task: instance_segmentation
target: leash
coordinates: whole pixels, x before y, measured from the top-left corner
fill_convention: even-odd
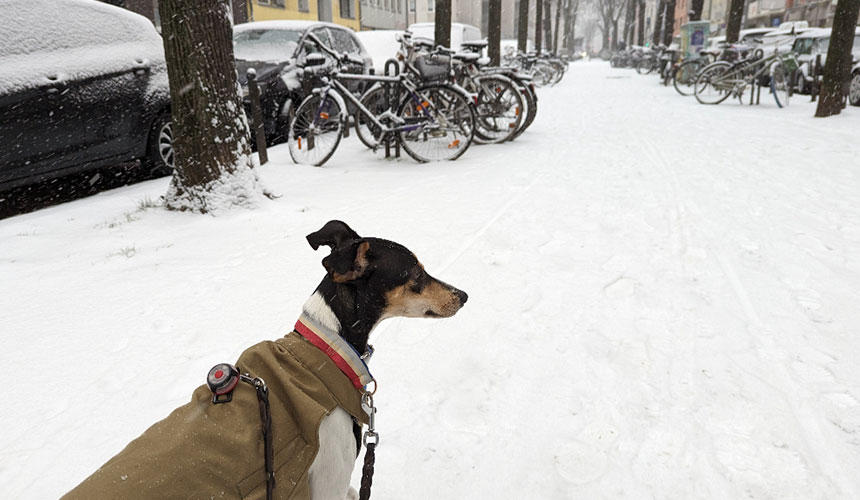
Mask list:
[[[372,392],[364,392],[362,395],[362,405],[368,407],[369,422],[368,429],[363,436],[362,441],[366,449],[359,494],[359,500],[369,500],[371,494],[372,478],[374,473],[375,459],[375,449],[379,442],[379,436],[375,429],[375,423],[376,407],[374,406],[373,395],[376,391],[376,384],[374,379],[374,387]]]
[[[266,478],[266,500],[272,500],[275,484],[275,479],[273,467],[273,445],[270,408],[268,396],[268,389],[264,380],[258,377],[252,377],[249,373],[241,374],[238,368],[226,363],[221,363],[212,368],[207,377],[207,384],[213,394],[213,404],[219,404],[231,402],[233,391],[240,381],[247,383],[254,387],[257,396],[262,426],[262,433],[264,444],[264,458]]]

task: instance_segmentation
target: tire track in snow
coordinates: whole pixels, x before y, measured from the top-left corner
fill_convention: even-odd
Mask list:
[[[731,356],[726,356],[741,371],[758,380],[778,393],[791,410],[796,424],[804,433],[802,439],[805,446],[812,453],[804,454],[804,458],[811,461],[829,480],[852,477],[851,472],[844,469],[843,461],[834,459],[834,450],[840,449],[841,441],[829,439],[829,434],[822,429],[819,422],[828,422],[826,416],[802,401],[815,401],[817,396],[804,388],[788,371],[784,364],[763,359],[757,349],[750,351],[757,359],[760,366],[768,366],[768,370],[762,372],[774,375],[781,382],[777,385],[751,370],[747,364],[738,361]],[[642,137],[631,134],[633,138],[643,146],[643,150],[668,178],[673,198],[682,214],[686,212],[682,207],[690,207],[697,217],[697,226],[704,229],[705,247],[715,258],[732,291],[749,322],[760,332],[769,332],[751,298],[749,291],[740,278],[721,243],[717,243],[707,235],[715,232],[702,212],[695,203],[683,200],[678,177],[667,158],[653,142]],[[768,336],[755,336],[747,330],[746,335],[752,346],[765,347],[769,350],[784,353]],[[860,498],[851,480],[833,483],[851,498]],[[716,176],[699,167],[699,173],[704,173],[714,182]],[[791,387],[796,391],[794,396],[787,393],[784,387]]]

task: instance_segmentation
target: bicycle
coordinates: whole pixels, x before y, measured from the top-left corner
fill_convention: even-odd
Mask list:
[[[793,52],[781,53],[777,50],[770,56],[764,57],[762,49],[757,49],[751,56],[732,63],[725,61],[717,61],[705,67],[696,79],[694,86],[694,93],[698,101],[703,104],[718,104],[735,95],[742,103],[746,87],[751,87],[750,104],[753,104],[754,87],[769,86],[778,107],[787,107],[792,88],[788,78],[797,67],[797,60]]]
[[[288,142],[291,157],[297,163],[321,166],[333,155],[348,124],[347,100],[355,106],[357,115],[369,121],[378,129],[381,136],[392,135],[407,153],[418,162],[453,160],[459,158],[471,145],[475,127],[474,108],[467,93],[453,85],[442,83],[414,83],[405,75],[389,76],[359,75],[338,72],[339,66],[352,59],[349,55],[341,55],[328,48],[311,34],[307,38],[332,58],[334,63],[326,64],[327,60],[322,54],[309,54],[305,60],[305,71],[317,75],[321,83],[298,107],[289,127]],[[395,110],[393,106],[381,112],[372,112],[343,84],[348,80],[392,84],[400,98]]]

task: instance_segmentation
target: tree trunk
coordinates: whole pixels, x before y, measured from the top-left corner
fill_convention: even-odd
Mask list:
[[[665,12],[665,0],[659,0],[655,14],[655,21],[653,34],[652,39],[652,45],[656,46],[660,44],[662,39],[662,36]]]
[[[575,42],[575,31],[579,4],[579,0],[572,0],[574,7],[571,13],[570,18],[570,25],[569,32],[567,36],[568,44],[568,51],[570,55],[574,54],[576,49]]]
[[[676,2],[675,0],[668,0],[666,3],[665,25],[664,34],[664,44],[668,47],[672,42],[672,40],[674,33],[675,10]]]
[[[645,42],[645,0],[638,0],[637,3],[638,26],[637,33],[637,44],[640,46],[644,46]]]
[[[704,0],[692,0],[691,6],[691,10],[690,21],[700,21],[702,15],[704,4]]]
[[[725,41],[728,43],[735,43],[738,41],[745,5],[745,0],[731,0],[730,4],[726,29],[726,37]]]
[[[551,0],[544,0],[544,21],[543,25],[544,29],[544,44],[543,44],[547,51],[552,51],[552,33],[551,4]]]
[[[556,12],[554,34],[552,46],[552,51],[554,55],[558,55],[558,43],[560,28],[561,15],[563,10],[566,10],[566,6],[562,4],[564,4],[564,0],[556,0]]]
[[[626,5],[626,9],[624,19],[624,42],[627,49],[632,44],[635,9],[635,2],[638,0],[627,0]]]
[[[618,21],[613,18],[612,25],[612,34],[611,47],[612,51],[616,51],[618,48]]]
[[[170,89],[175,158],[175,172],[166,199],[166,208],[206,213],[228,205],[254,205],[261,190],[251,163],[248,124],[238,92],[237,75],[234,62],[230,10],[227,0],[161,0],[159,7]]]
[[[543,0],[536,0],[536,16],[535,39],[535,49],[538,54],[540,54],[542,49],[542,28],[543,6]]]
[[[488,55],[493,66],[499,66],[501,63],[501,53],[500,51],[501,31],[502,4],[501,0],[489,0],[488,11]]]
[[[845,102],[846,91],[851,78],[852,58],[852,48],[855,36],[855,28],[860,10],[860,0],[838,0],[836,8],[827,56],[823,71],[823,80],[821,86],[819,99],[815,117],[825,117],[839,114]]]
[[[434,35],[435,41],[435,45],[441,45],[445,47],[450,47],[451,43],[451,22],[452,0],[436,0],[435,7],[435,30]]]
[[[519,0],[518,27],[518,51],[525,53],[527,50],[529,11],[529,0]]]

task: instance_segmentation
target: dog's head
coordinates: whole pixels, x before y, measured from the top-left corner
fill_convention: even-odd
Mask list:
[[[328,222],[323,228],[307,236],[307,240],[315,250],[324,245],[331,247],[331,253],[321,261],[327,272],[327,278],[338,284],[343,284],[355,287],[360,295],[370,299],[377,307],[378,320],[393,317],[451,317],[465,304],[468,297],[466,293],[429,275],[413,253],[398,243],[378,238],[362,238],[345,223],[334,220]]]

